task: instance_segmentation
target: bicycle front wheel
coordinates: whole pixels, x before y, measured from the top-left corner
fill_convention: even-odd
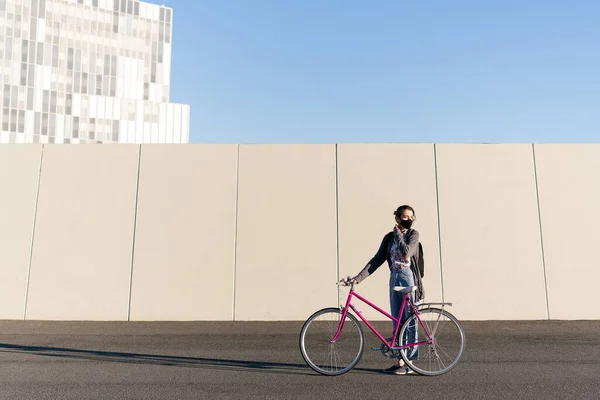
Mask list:
[[[341,334],[335,342],[331,342],[337,331],[342,315],[342,310],[335,308],[327,308],[316,312],[306,320],[300,334],[299,343],[302,356],[308,365],[315,371],[321,374],[331,376],[340,375],[349,371],[357,364],[361,357],[364,349],[364,336],[362,328],[355,316],[348,312],[343,322]]]
[[[455,317],[445,310],[434,308],[428,308],[419,311],[419,316],[424,326],[420,325],[416,314],[411,315],[404,323],[399,334],[399,341],[402,346],[420,342],[430,342],[425,344],[410,347],[400,350],[401,357],[407,363],[411,369],[420,374],[430,376],[443,374],[451,370],[458,362],[463,352],[465,345],[465,336],[462,328]]]

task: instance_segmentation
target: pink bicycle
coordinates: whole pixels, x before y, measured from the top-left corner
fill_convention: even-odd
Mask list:
[[[415,306],[408,296],[417,287],[394,287],[394,290],[404,293],[402,304],[398,316],[392,316],[354,291],[354,283],[349,283],[349,277],[336,284],[339,286],[350,286],[350,290],[344,307],[323,309],[316,312],[307,319],[302,328],[299,340],[300,349],[305,362],[315,371],[321,374],[331,376],[344,374],[356,366],[363,353],[365,340],[362,326],[354,315],[348,312],[350,308],[381,341],[381,347],[371,349],[380,351],[386,358],[402,358],[409,368],[418,374],[431,376],[444,374],[455,367],[462,355],[465,345],[465,334],[457,319],[443,308],[452,303],[426,303]],[[396,328],[389,342],[377,330],[352,304],[352,298],[357,298],[396,323]],[[400,327],[400,318],[406,306],[410,307],[412,313]]]

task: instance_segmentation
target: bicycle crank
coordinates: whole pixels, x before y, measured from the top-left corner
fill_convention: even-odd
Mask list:
[[[384,357],[391,358],[391,359],[400,357],[399,356],[398,350],[394,350],[390,349],[390,347],[383,343],[381,343],[381,347],[372,347],[371,350],[377,351],[377,350],[381,352]]]

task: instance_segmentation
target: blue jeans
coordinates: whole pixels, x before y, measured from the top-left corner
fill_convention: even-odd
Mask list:
[[[393,290],[394,286],[401,286],[406,287],[415,285],[415,280],[412,270],[409,268],[393,268],[390,275],[389,288],[391,312],[392,316],[397,317],[402,304],[404,294]],[[416,341],[417,331],[418,326],[416,320],[415,320],[407,330],[405,334],[405,338],[404,343],[412,343]],[[413,313],[411,308],[407,303],[400,319],[400,327]],[[411,360],[418,359],[418,346],[408,348],[408,359]],[[392,334],[395,333],[397,323],[392,320]],[[415,300],[413,292],[408,295],[413,305]]]

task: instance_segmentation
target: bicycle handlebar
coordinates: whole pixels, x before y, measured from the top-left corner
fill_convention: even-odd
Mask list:
[[[353,286],[355,283],[350,276],[346,276],[348,277],[342,278],[338,283],[337,281],[336,285],[341,286]]]

